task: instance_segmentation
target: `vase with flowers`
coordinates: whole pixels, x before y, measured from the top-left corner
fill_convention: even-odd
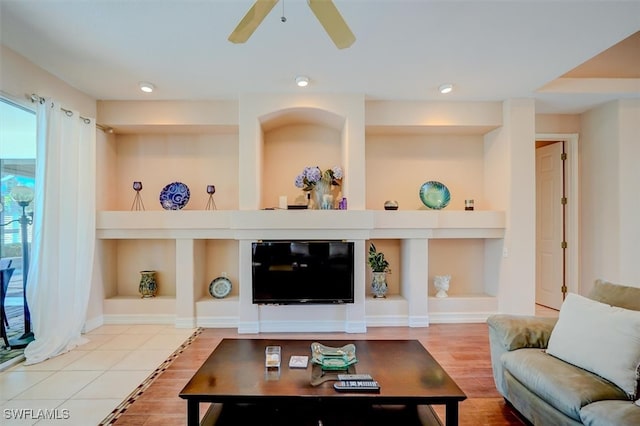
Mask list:
[[[341,185],[343,177],[343,169],[339,166],[335,166],[330,169],[322,171],[318,166],[313,167],[305,167],[301,173],[295,179],[295,186],[309,193],[313,196],[313,208],[318,209],[334,209],[334,188]]]

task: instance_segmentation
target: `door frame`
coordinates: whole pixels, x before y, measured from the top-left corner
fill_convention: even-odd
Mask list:
[[[579,148],[578,141],[580,136],[576,133],[537,133],[534,141],[563,141],[565,144],[565,151],[567,155],[567,159],[565,163],[565,174],[564,178],[565,192],[568,201],[566,206],[565,227],[567,247],[565,263],[567,292],[580,294],[579,267],[579,164],[578,158]]]

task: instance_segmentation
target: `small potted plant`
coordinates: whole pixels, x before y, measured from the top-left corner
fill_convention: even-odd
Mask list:
[[[387,292],[386,274],[391,272],[389,268],[389,263],[385,258],[384,253],[378,252],[374,244],[371,242],[368,253],[368,262],[373,274],[372,287],[374,298],[384,298]]]

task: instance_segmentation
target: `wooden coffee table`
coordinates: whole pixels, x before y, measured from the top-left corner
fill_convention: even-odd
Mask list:
[[[327,346],[339,347],[352,342],[356,347],[355,373],[369,373],[380,385],[380,393],[338,392],[333,388],[334,380],[328,380],[316,386],[311,385],[312,373],[317,381],[318,367],[311,364],[311,340],[243,339],[223,339],[180,393],[180,397],[187,400],[188,426],[199,425],[199,404],[205,402],[235,405],[240,404],[280,407],[304,407],[303,412],[320,416],[324,412],[348,411],[359,407],[445,405],[447,426],[458,425],[458,403],[466,399],[466,395],[421,344],[416,340],[313,340]],[[280,346],[282,362],[279,371],[265,370],[265,348],[270,345]],[[294,369],[287,366],[292,355],[309,355],[309,366],[305,369]]]

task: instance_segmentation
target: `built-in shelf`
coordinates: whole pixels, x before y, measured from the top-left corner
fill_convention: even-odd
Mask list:
[[[105,322],[122,323],[127,321],[172,322],[181,327],[236,327],[253,332],[269,329],[294,331],[289,320],[281,318],[281,310],[290,316],[297,312],[296,326],[325,331],[337,329],[346,321],[346,329],[360,332],[364,326],[425,326],[431,321],[482,320],[481,316],[497,310],[496,298],[490,297],[453,297],[443,300],[428,297],[431,276],[442,266],[440,261],[429,273],[429,257],[452,250],[475,260],[472,269],[483,269],[478,259],[487,257],[482,240],[504,237],[505,213],[498,211],[417,210],[413,211],[356,210],[229,210],[193,211],[99,211],[97,217],[97,235],[112,258],[122,260],[114,263],[120,284],[104,302]],[[250,242],[261,239],[336,239],[356,241],[360,246],[356,262],[356,303],[345,306],[309,306],[302,312],[299,307],[256,307],[246,295],[251,293]],[[385,299],[374,299],[371,295],[365,264],[366,242],[374,240],[390,249],[389,255],[394,259],[394,279],[401,283]],[[164,258],[161,287],[176,296],[145,299],[133,296],[137,290],[137,267],[159,256]],[[208,283],[224,271],[230,273],[234,287],[231,295],[223,299],[211,298],[208,294]],[[475,282],[475,278],[457,275],[458,285],[481,291],[487,287],[483,281]],[[242,325],[240,311],[254,310],[258,320]],[[335,318],[320,326],[307,319],[306,314],[317,317]],[[430,249],[429,241],[451,241],[444,247],[441,242]],[[355,313],[363,319],[350,324],[348,319]]]
[[[359,95],[313,96],[245,95],[239,103],[217,102],[140,103],[136,102],[99,102],[99,119],[118,131],[99,140],[97,233],[100,264],[99,276],[104,294],[104,322],[172,322],[179,327],[237,327],[240,332],[281,331],[365,331],[367,326],[425,326],[432,322],[480,321],[498,310],[498,296],[504,299],[504,267],[507,249],[514,253],[513,244],[506,246],[507,213],[514,207],[507,185],[519,163],[512,163],[512,144],[529,135],[520,129],[521,117],[498,102],[463,103],[369,102]],[[355,243],[354,279],[355,303],[339,306],[258,306],[251,303],[251,241],[309,239],[349,240]],[[280,197],[286,196],[288,204],[304,202],[304,194],[291,183],[302,167],[315,164],[322,168],[341,165],[346,174],[339,191],[348,198],[349,210],[259,210],[279,205]],[[390,292],[385,299],[372,299],[366,257],[369,241],[386,250],[393,262]],[[179,179],[191,188],[191,200],[183,211],[162,211],[156,196],[166,184]],[[427,210],[417,197],[421,183],[434,179],[445,183],[452,193],[451,203],[443,210]],[[135,298],[139,269],[154,268],[159,271],[159,296],[153,299]],[[207,295],[210,281],[226,271],[234,286],[230,296],[218,300]],[[433,275],[455,273],[450,297],[443,299],[430,298]],[[143,197],[148,211],[128,211],[133,196],[132,181],[144,181]],[[215,183],[217,210],[206,211],[206,185]],[[399,201],[400,211],[381,210],[387,198]],[[464,198],[475,198],[476,211],[464,211]],[[500,131],[506,123],[510,132]]]
[[[328,238],[500,238],[504,236],[505,214],[500,211],[442,211],[424,210],[418,211],[324,210],[194,211],[100,211],[97,215],[97,237],[102,239],[177,238],[217,238],[221,239],[236,238],[294,238],[290,235],[321,231]],[[271,231],[290,231],[288,235],[275,234]]]

